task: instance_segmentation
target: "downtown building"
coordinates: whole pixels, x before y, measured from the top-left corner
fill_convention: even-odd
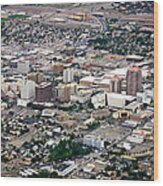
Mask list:
[[[119,77],[119,76],[116,75],[112,77],[111,82],[111,92],[120,93],[121,93],[122,85],[122,81]]]
[[[63,82],[65,83],[69,83],[73,82],[74,78],[74,70],[71,68],[67,68],[69,69],[65,69],[63,72]]]
[[[68,85],[63,84],[59,84],[57,88],[57,97],[60,102],[69,102],[70,100],[71,87]]]
[[[20,91],[20,99],[18,99],[17,104],[19,106],[24,106],[26,107],[28,103],[32,103],[30,102],[34,101],[36,94],[35,90],[35,86],[36,86],[34,81],[30,80],[23,80]]]
[[[51,102],[52,96],[52,85],[51,83],[43,82],[41,84],[36,87],[36,101],[39,102]]]
[[[142,84],[142,73],[140,68],[136,66],[131,67],[127,72],[126,81],[127,86],[126,84],[127,88],[126,86],[126,93],[127,95],[131,95],[136,96],[137,92],[141,90]]]

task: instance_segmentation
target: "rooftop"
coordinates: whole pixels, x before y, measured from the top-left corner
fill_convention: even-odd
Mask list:
[[[132,66],[129,70],[133,71],[137,71],[141,70],[140,67],[136,66]]]

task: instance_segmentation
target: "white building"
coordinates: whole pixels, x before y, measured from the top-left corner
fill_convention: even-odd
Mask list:
[[[144,139],[143,137],[137,134],[132,134],[132,135],[127,137],[127,141],[134,143],[139,144],[143,143]]]
[[[17,70],[19,73],[26,74],[30,71],[30,66],[29,61],[19,61],[17,64]]]
[[[51,109],[44,109],[42,112],[42,116],[45,117],[51,117],[55,116],[56,112],[55,110]]]
[[[91,98],[91,103],[93,104],[95,109],[101,108],[106,106],[106,94],[104,93],[100,93],[95,95]]]
[[[21,99],[18,99],[18,105],[26,106],[28,103],[32,102],[35,98],[35,82],[30,80],[24,80],[20,89],[21,90],[20,92],[21,96],[20,94]]]
[[[73,82],[74,78],[74,70],[71,68],[67,68],[69,69],[65,69],[63,72],[63,82],[65,83],[69,83]]]
[[[84,136],[83,140],[83,144],[88,146],[93,147],[100,149],[104,149],[104,140],[101,140],[103,139],[96,137],[98,136],[91,135],[88,135]]]
[[[127,150],[131,150],[132,146],[131,143],[127,142],[122,142],[116,145],[118,146],[116,147],[121,148],[125,148]]]
[[[59,176],[65,176],[72,172],[73,170],[77,168],[77,166],[74,161],[66,161],[68,162],[64,162],[59,169],[56,170],[56,172],[57,172]]]
[[[150,105],[151,101],[152,103],[153,94],[153,90],[149,91],[151,90],[146,90],[143,92],[138,92],[137,95],[137,99],[138,101],[143,103],[146,104]]]
[[[35,82],[34,82],[30,80],[24,80],[21,88],[21,99],[30,100],[34,100],[35,98]]]
[[[129,119],[130,120],[126,120],[123,124],[122,122],[122,126],[132,128],[136,128],[139,123],[140,122],[136,121]]]
[[[118,108],[123,108],[128,104],[132,102],[137,98],[134,97],[129,95],[125,95],[116,93],[107,93],[107,102],[108,106]]]

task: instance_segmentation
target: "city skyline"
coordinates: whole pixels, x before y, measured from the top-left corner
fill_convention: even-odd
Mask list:
[[[155,176],[154,167],[154,129],[156,125],[154,115],[155,104],[154,93],[154,1],[136,1],[132,2],[77,3],[30,5],[6,5],[1,7],[1,63],[1,121],[2,125],[1,130],[1,160],[1,173],[3,177],[56,178],[84,179],[119,180],[154,180]]]

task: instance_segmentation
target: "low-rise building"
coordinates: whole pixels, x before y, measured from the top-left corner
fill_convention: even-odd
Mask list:
[[[115,93],[107,93],[107,103],[109,107],[121,108],[125,108],[128,104],[134,102],[132,101],[136,100],[136,98],[132,96],[128,95],[119,94]]]
[[[42,112],[42,116],[45,117],[52,117],[56,115],[56,111],[52,109],[44,109]]]
[[[139,144],[143,143],[144,139],[143,137],[137,134],[133,134],[131,135],[126,138],[127,140],[128,141],[134,143]]]
[[[93,96],[92,95],[91,102],[93,105],[95,109],[102,108],[106,106],[106,94],[104,93],[99,93],[97,94]]]
[[[127,120],[121,124],[123,125],[121,126],[125,127],[132,128],[132,129],[137,127],[140,122],[136,121],[129,119],[131,120]]]
[[[59,165],[59,167],[55,170],[59,176],[66,176],[67,175],[77,168],[77,166],[74,161],[66,161],[68,162],[63,162],[63,163]]]
[[[92,112],[92,117],[96,119],[97,120],[104,119],[110,116],[111,114],[108,109],[98,109],[100,110],[96,110]]]

